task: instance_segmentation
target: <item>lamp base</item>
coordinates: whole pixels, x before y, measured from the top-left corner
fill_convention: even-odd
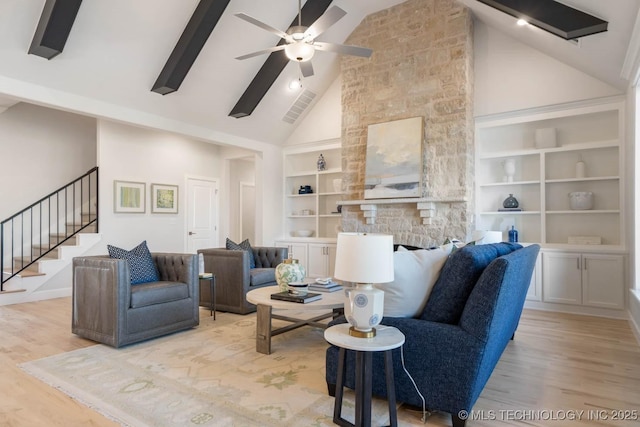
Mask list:
[[[376,329],[374,328],[368,331],[363,331],[355,329],[352,325],[349,329],[349,335],[359,338],[372,338],[376,336]]]

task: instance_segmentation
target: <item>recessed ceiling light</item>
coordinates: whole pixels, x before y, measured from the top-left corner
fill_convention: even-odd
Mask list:
[[[517,25],[522,26],[524,26],[528,24],[528,22],[524,19],[518,19],[517,21]]]
[[[297,90],[301,88],[302,88],[301,79],[294,79],[296,80],[292,80],[289,84],[289,89],[292,90]]]

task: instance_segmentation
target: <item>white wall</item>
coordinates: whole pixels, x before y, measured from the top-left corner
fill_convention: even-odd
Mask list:
[[[102,244],[103,253],[106,253],[106,243],[129,249],[146,240],[151,251],[166,252],[186,252],[186,176],[194,176],[222,180],[223,170],[218,147],[211,144],[164,132],[145,129],[103,120],[98,120],[98,161],[100,169],[100,231],[104,237]],[[140,182],[146,183],[146,212],[142,214],[131,214],[113,213],[113,180]],[[150,183],[179,185],[179,214],[151,214],[150,209]],[[221,216],[225,207],[220,207]]]
[[[96,120],[91,118],[19,102],[0,115],[0,194],[2,198],[0,205],[0,221],[6,218],[85,173],[96,165]]]
[[[555,104],[622,94],[619,90],[580,71],[550,57],[478,21],[474,21],[474,81],[475,85],[474,116],[479,116]]]
[[[285,143],[285,145],[293,145],[340,138],[341,134],[342,117],[341,90],[342,80],[340,75],[331,85],[324,94],[304,117],[297,127]]]

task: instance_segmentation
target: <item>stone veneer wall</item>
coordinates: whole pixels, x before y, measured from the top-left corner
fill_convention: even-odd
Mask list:
[[[345,56],[341,58],[342,84],[342,159],[344,200],[360,200],[364,198],[365,161],[368,125],[418,116],[424,117],[423,166],[423,197],[467,201],[455,203],[438,203],[435,217],[430,225],[423,225],[415,203],[379,205],[375,224],[367,225],[359,206],[343,206],[342,227],[343,231],[367,231],[393,234],[395,242],[425,247],[441,243],[447,236],[464,240],[472,228],[474,183],[473,120],[473,36],[471,13],[455,0],[408,0],[402,4],[366,17],[345,43],[369,47],[375,51],[369,60]]]

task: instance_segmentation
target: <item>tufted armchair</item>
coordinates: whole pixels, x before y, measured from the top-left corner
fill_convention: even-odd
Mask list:
[[[252,247],[256,268],[250,268],[249,252],[240,250],[228,250],[224,248],[201,249],[197,252],[203,254],[205,271],[213,273],[216,278],[216,310],[244,314],[256,311],[256,306],[246,301],[246,295],[249,290],[262,287],[276,285],[275,276],[275,267],[288,257],[288,249],[276,247]],[[208,301],[201,302],[208,305]]]
[[[104,256],[77,257],[73,259],[73,283],[72,332],[80,336],[112,346],[119,347],[199,325],[198,263],[196,254],[151,253],[152,257],[159,274],[159,281],[132,285],[128,261]]]

